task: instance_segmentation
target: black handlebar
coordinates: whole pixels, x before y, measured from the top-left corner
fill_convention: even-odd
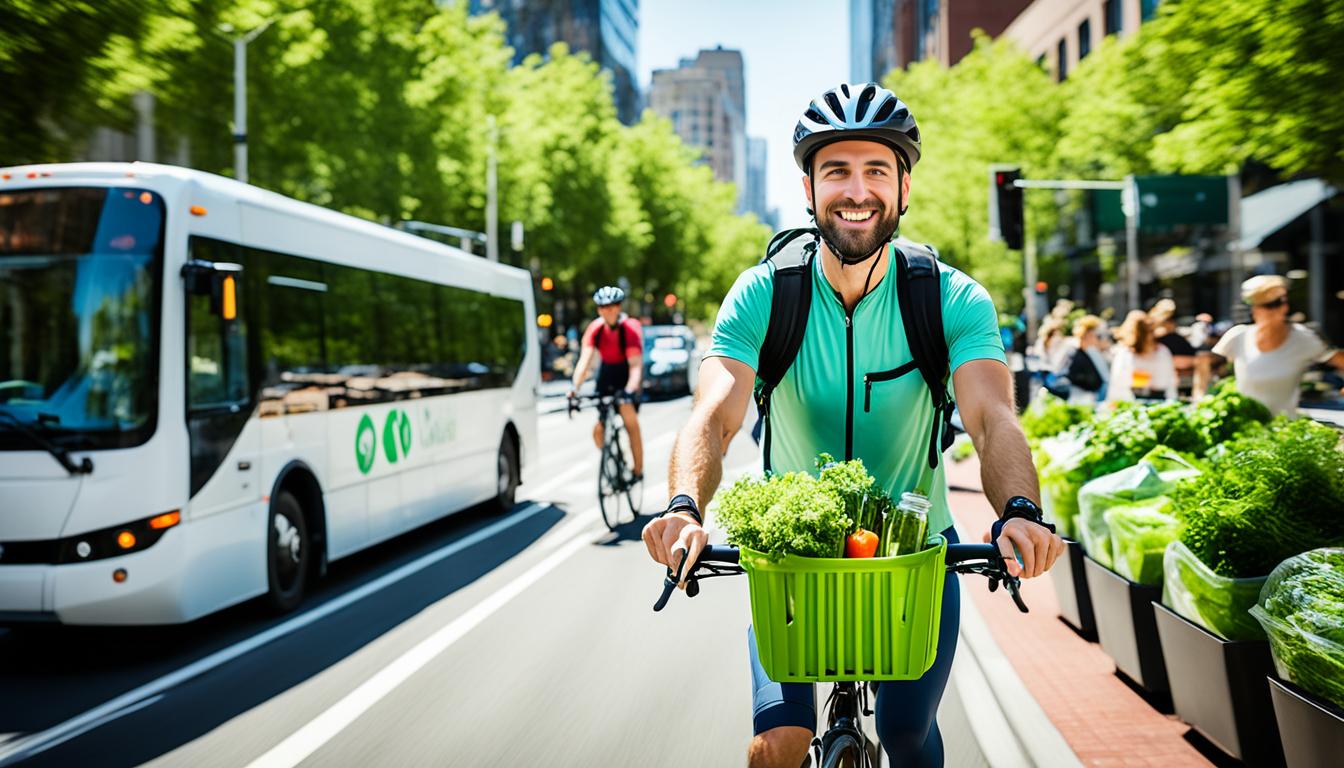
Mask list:
[[[593,401],[599,403],[599,405],[605,404],[609,405],[617,402],[622,399],[622,394],[580,394],[573,397],[568,397],[567,407],[568,415],[572,420],[574,413],[581,410],[582,401]]]
[[[1021,612],[1029,612],[1020,594],[1020,580],[1008,573],[1002,554],[994,544],[948,544],[945,559],[947,572],[984,575],[988,580],[990,592],[996,591],[1000,585],[1004,586]],[[739,565],[739,551],[737,547],[724,545],[711,545],[704,548],[685,581],[688,598],[698,596],[700,579],[741,574],[745,572]],[[682,567],[675,570],[667,568],[662,592],[653,607],[654,611],[662,611],[681,579]]]

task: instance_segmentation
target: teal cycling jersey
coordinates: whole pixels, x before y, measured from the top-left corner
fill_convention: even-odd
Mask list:
[[[821,255],[814,259],[813,297],[805,333],[798,356],[770,398],[772,470],[815,472],[815,457],[822,452],[845,458],[859,458],[893,498],[915,489],[927,467],[928,443],[934,412],[928,389],[914,366],[901,315],[894,266],[849,313],[823,274]],[[1006,362],[994,306],[988,292],[968,275],[945,264],[939,264],[943,321],[952,372],[969,361],[983,359]],[[756,370],[771,311],[773,264],[766,262],[741,274],[721,306],[707,356],[735,359]],[[929,531],[940,531],[951,526],[943,461],[932,474]]]

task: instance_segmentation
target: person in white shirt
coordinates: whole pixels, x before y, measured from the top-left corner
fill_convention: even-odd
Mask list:
[[[1344,352],[1332,349],[1313,332],[1300,324],[1289,322],[1288,283],[1286,278],[1275,275],[1258,275],[1242,283],[1242,299],[1250,305],[1253,323],[1235,326],[1227,331],[1209,353],[1200,356],[1194,391],[1197,397],[1207,390],[1214,367],[1226,361],[1232,361],[1237,390],[1260,401],[1275,415],[1295,416],[1299,399],[1302,376],[1315,362],[1326,362],[1344,371]]]
[[[1155,397],[1173,400],[1177,398],[1177,377],[1171,352],[1155,340],[1153,322],[1143,310],[1132,310],[1115,334],[1118,342],[1111,365],[1106,402],[1130,400],[1140,397]]]

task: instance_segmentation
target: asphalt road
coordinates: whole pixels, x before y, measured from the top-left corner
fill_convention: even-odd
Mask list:
[[[746,654],[748,610],[744,578],[709,581],[694,602],[680,595],[659,615],[650,611],[662,578],[638,538],[647,516],[609,533],[596,506],[596,451],[589,438],[592,416],[551,413],[540,416],[541,457],[526,476],[515,511],[503,517],[472,509],[335,564],[319,588],[296,613],[276,618],[252,602],[181,627],[133,629],[38,627],[0,633],[0,766],[20,756],[22,765],[361,766],[446,766],[741,765],[750,736],[751,704]],[[645,513],[655,512],[666,499],[665,474],[673,436],[690,410],[689,398],[645,405],[640,413],[647,443]],[[965,744],[965,715],[952,694],[940,714],[949,742],[949,764],[983,765],[978,749]],[[727,458],[728,474],[750,468],[757,457],[747,434],[735,439]]]

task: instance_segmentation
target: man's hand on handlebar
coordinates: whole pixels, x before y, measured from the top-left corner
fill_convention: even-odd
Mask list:
[[[707,543],[707,534],[702,526],[694,521],[693,516],[685,512],[673,512],[654,519],[643,529],[642,538],[652,559],[677,573],[683,562],[695,562]],[[686,571],[680,571],[681,577],[678,587],[685,588]]]
[[[1034,578],[1043,574],[1051,568],[1056,560],[1065,550],[1063,540],[1044,526],[1018,516],[1003,523],[1000,535],[996,543],[1003,555],[1008,572],[1014,577],[1025,578]],[[987,532],[982,539],[986,542],[991,542],[991,534]]]

